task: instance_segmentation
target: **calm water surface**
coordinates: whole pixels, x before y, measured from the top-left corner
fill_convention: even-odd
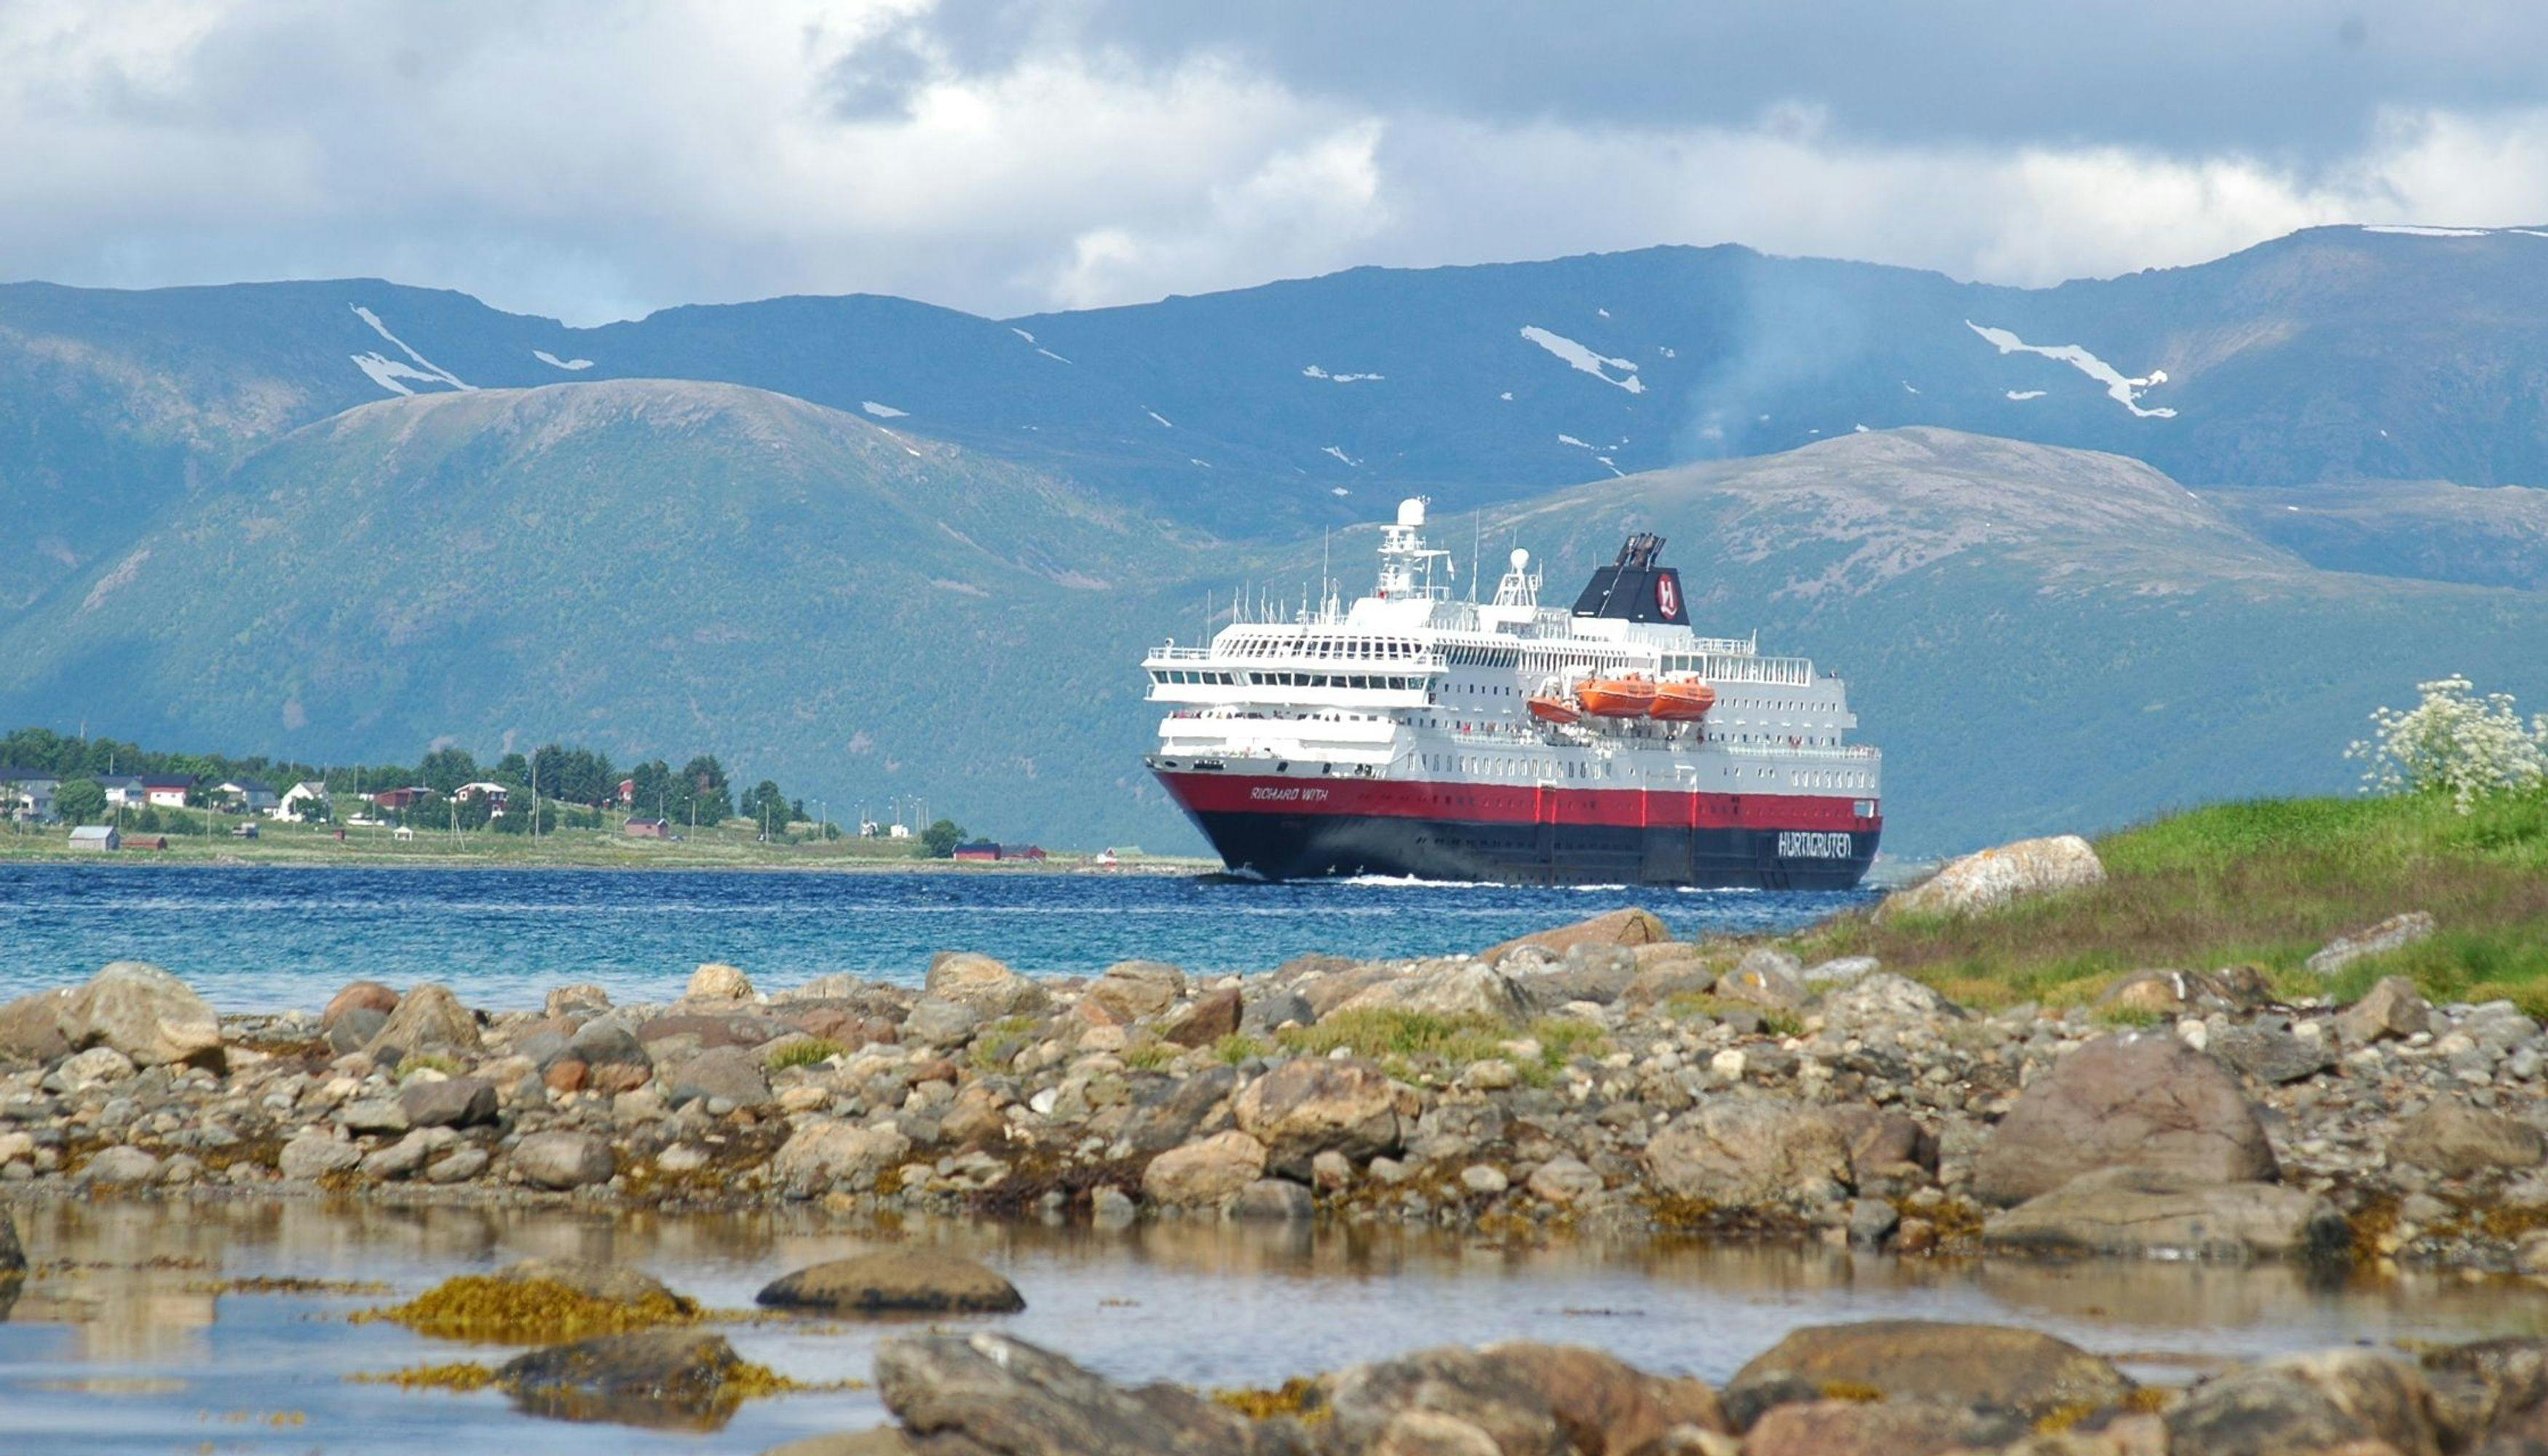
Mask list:
[[[474,1006],[535,1007],[547,989],[571,981],[598,981],[620,999],[670,999],[702,959],[738,962],[767,990],[834,971],[916,981],[935,951],[965,948],[997,956],[1029,973],[1091,972],[1124,957],[1155,957],[1207,972],[1261,970],[1310,951],[1376,957],[1465,951],[1623,905],[1645,905],[1682,935],[1790,929],[1869,898],[1869,893],[1560,889],[1372,882],[1273,885],[1143,874],[533,870],[99,865],[0,866],[0,998],[81,980],[111,958],[144,958],[176,972],[225,1011],[312,1008],[348,978],[445,981]]]
[[[1525,1337],[1601,1345],[1637,1365],[1719,1381],[1796,1324],[1891,1317],[2003,1320],[2049,1330],[2118,1359],[2144,1380],[2179,1380],[2222,1360],[2342,1344],[2548,1330],[2548,1294],[2527,1282],[2414,1278],[2321,1286],[2288,1269],[2163,1264],[1909,1263],[1819,1249],[1565,1245],[1520,1251],[1418,1230],[1360,1234],[1166,1224],[1114,1232],[1029,1228],[913,1230],[1001,1267],[1029,1300],[1023,1315],[943,1321],[940,1328],[1000,1328],[1056,1348],[1118,1379],[1252,1386],[1433,1344]],[[800,1435],[875,1424],[882,1410],[864,1391],[750,1402],[720,1430],[680,1432],[553,1421],[514,1412],[504,1398],[347,1383],[345,1375],[464,1358],[500,1361],[513,1350],[429,1340],[390,1323],[347,1324],[343,1317],[386,1296],[215,1293],[215,1282],[263,1275],[385,1282],[402,1298],[454,1273],[487,1270],[524,1255],[612,1259],[646,1268],[714,1309],[746,1308],[759,1285],[791,1268],[868,1246],[868,1238],[809,1213],[608,1220],[559,1213],[338,1208],[301,1200],[198,1206],[46,1204],[18,1211],[37,1275],[0,1320],[0,1450],[32,1452],[446,1453],[468,1451],[752,1453]],[[803,1380],[864,1379],[877,1338],[926,1325],[823,1322],[725,1325],[739,1352]]]

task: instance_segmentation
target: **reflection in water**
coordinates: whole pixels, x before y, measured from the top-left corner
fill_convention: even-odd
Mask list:
[[[2124,1358],[2144,1378],[2173,1379],[2226,1359],[2367,1340],[2463,1337],[2548,1328],[2548,1294],[2530,1283],[2420,1276],[2318,1284],[2283,1266],[1901,1261],[1830,1249],[1655,1242],[1514,1244],[1399,1228],[1311,1230],[1178,1220],[1122,1229],[842,1222],[809,1207],[702,1217],[288,1202],[43,1204],[18,1218],[36,1271],[0,1324],[0,1403],[38,1450],[87,1453],[198,1443],[206,1410],[306,1414],[307,1424],[274,1429],[247,1418],[220,1432],[225,1450],[423,1452],[519,1446],[535,1422],[542,1452],[754,1452],[799,1435],[870,1425],[881,1415],[869,1393],[834,1392],[751,1402],[713,1433],[590,1428],[536,1420],[491,1391],[465,1395],[347,1383],[342,1377],[461,1358],[501,1360],[504,1350],[445,1345],[391,1324],[347,1325],[342,1316],[383,1300],[353,1293],[203,1294],[212,1281],[261,1277],[387,1282],[403,1298],[446,1277],[535,1255],[640,1266],[714,1309],[745,1309],[762,1283],[792,1268],[895,1240],[977,1255],[1010,1275],[1030,1301],[1025,1314],[933,1323],[1000,1327],[1054,1347],[1118,1379],[1254,1386],[1434,1343],[1527,1337],[1599,1345],[1640,1366],[1719,1380],[1798,1324],[1904,1316],[2026,1323]],[[913,1323],[756,1320],[719,1326],[743,1357],[808,1383],[865,1378],[873,1343]]]

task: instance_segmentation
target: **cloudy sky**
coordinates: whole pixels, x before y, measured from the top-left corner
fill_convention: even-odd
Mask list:
[[[0,0],[0,276],[115,286],[360,274],[465,289],[502,307],[593,322],[675,304],[806,292],[886,291],[992,314],[1137,301],[1355,266],[1488,261],[1688,241],[1872,259],[2020,284],[2196,261],[2302,226],[2336,221],[2496,225],[2548,223],[2548,7],[2519,3],[2146,0],[2131,5],[1618,0],[1601,6],[1320,0],[1228,6],[1185,0],[745,0],[734,4],[316,0]]]

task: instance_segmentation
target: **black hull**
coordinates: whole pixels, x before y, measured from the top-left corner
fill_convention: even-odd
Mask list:
[[[1777,829],[1730,827],[1672,829],[1595,825],[1489,823],[1377,815],[1188,812],[1230,869],[1278,880],[1373,875],[1537,885],[1633,884],[1725,888],[1840,890],[1858,886],[1877,852],[1877,831],[1802,835],[1801,842],[1825,855],[1781,855],[1781,846],[1797,847],[1801,837]],[[1823,857],[1843,847],[1846,857]]]

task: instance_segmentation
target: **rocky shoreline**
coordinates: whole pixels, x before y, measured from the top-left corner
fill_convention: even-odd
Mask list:
[[[810,1199],[843,1213],[925,1212],[1116,1222],[1147,1217],[1423,1222],[1501,1232],[1807,1237],[1913,1255],[2000,1252],[2383,1261],[2548,1273],[2548,1036],[2510,1003],[2435,1006],[2395,978],[2352,1005],[2277,1004],[2253,970],[2152,970],[2122,978],[2097,1006],[1972,1013],[1866,958],[1804,966],[1772,944],[1679,942],[1649,913],[1621,911],[1460,957],[1407,962],[1308,956],[1263,975],[1200,980],[1159,962],[1123,962],[1099,976],[1035,981],[979,954],[941,954],[919,988],[837,976],[764,995],[736,966],[705,964],[674,1005],[616,1007],[598,987],[560,987],[540,1013],[472,1011],[442,986],[346,985],[320,1012],[222,1018],[173,976],[136,962],[0,1008],[0,1198],[309,1194],[712,1210]]]

